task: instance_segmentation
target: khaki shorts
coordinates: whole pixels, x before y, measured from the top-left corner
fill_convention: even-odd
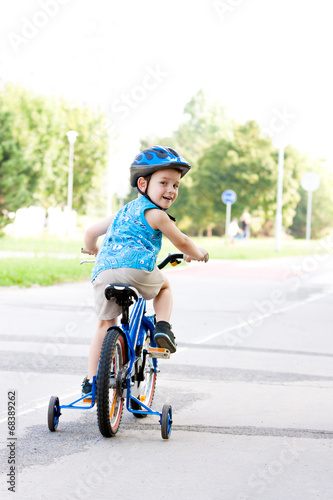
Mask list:
[[[121,313],[121,307],[116,303],[115,299],[106,300],[104,291],[106,286],[110,283],[122,283],[131,285],[135,287],[145,300],[149,300],[155,297],[159,292],[165,281],[165,279],[161,271],[157,267],[152,271],[148,271],[129,268],[123,268],[111,269],[100,272],[92,282],[94,289],[94,294],[95,310],[99,319],[104,320],[109,320],[118,317]]]

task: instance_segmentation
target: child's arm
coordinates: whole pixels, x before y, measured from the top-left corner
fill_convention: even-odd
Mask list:
[[[190,262],[192,260],[204,261],[207,262],[209,256],[206,249],[197,247],[192,241],[173,224],[166,213],[160,210],[154,209],[150,209],[145,212],[145,217],[150,226],[154,229],[159,230],[183,253],[187,255],[186,260]]]
[[[112,222],[114,218],[115,214],[114,214],[88,228],[86,231],[84,239],[84,247],[83,251],[92,255],[97,255],[99,248],[97,244],[98,237],[105,234],[108,228]]]

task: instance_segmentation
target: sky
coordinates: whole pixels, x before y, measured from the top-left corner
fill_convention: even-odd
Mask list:
[[[106,112],[112,119],[110,123],[112,191],[125,193],[128,185],[128,167],[139,150],[139,138],[149,135],[166,135],[177,128],[183,117],[184,106],[198,90],[203,89],[225,107],[229,117],[241,123],[247,120],[257,120],[265,135],[270,135],[277,146],[290,144],[316,158],[326,158],[328,165],[333,166],[332,127],[332,100],[333,74],[331,68],[333,33],[331,26],[333,7],[330,0],[196,0],[123,0],[15,0],[1,4],[0,11],[1,44],[0,53],[0,76],[2,81],[11,81],[44,94],[61,95],[74,102],[87,104]]]

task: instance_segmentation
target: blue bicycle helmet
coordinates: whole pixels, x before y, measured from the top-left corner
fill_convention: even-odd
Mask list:
[[[135,158],[130,168],[130,182],[132,187],[136,187],[138,178],[150,175],[159,170],[173,168],[180,171],[182,178],[190,170],[191,166],[177,151],[169,147],[158,146],[154,146],[140,152]]]

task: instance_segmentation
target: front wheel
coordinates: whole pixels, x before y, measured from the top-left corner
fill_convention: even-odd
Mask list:
[[[103,343],[96,384],[97,386],[96,396],[97,400],[97,413],[99,430],[104,437],[113,437],[118,431],[122,415],[124,403],[124,398],[122,397],[121,380],[121,373],[123,368],[127,361],[127,346],[126,339],[122,331],[117,328],[111,328],[108,331]]]

